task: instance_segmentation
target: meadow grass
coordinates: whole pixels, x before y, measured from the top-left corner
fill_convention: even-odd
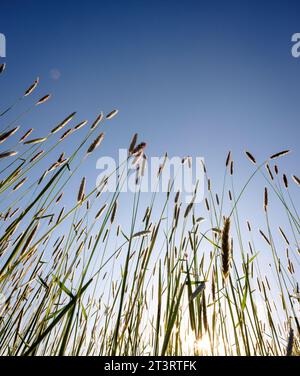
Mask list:
[[[34,129],[21,129],[15,125],[28,114],[45,105],[50,95],[43,96],[22,113],[18,114],[18,104],[38,91],[40,83],[37,78],[15,102],[0,112],[1,129],[0,140],[0,187],[1,209],[0,232],[0,348],[0,355],[217,355],[299,355],[299,311],[300,295],[297,277],[299,273],[299,238],[300,222],[296,207],[289,191],[289,183],[299,186],[299,178],[294,174],[290,183],[286,174],[281,174],[277,163],[283,161],[288,150],[281,151],[268,157],[260,164],[248,150],[245,155],[249,160],[249,178],[239,191],[234,186],[234,163],[230,152],[224,162],[224,184],[214,192],[207,167],[203,165],[207,187],[205,201],[196,205],[193,200],[188,204],[183,203],[179,192],[173,192],[173,180],[169,184],[169,191],[164,196],[162,206],[155,191],[147,204],[138,184],[123,229],[118,219],[122,198],[121,189],[128,172],[121,165],[97,187],[90,189],[85,174],[91,153],[101,153],[101,144],[110,135],[103,132],[106,126],[119,112],[113,109],[106,116],[101,112],[89,127],[86,119],[66,130],[66,126],[72,124],[77,114],[73,112],[42,137],[34,137]],[[265,227],[261,229],[243,219],[253,214],[239,212],[239,201],[246,195],[250,183],[261,176],[266,184],[262,186],[261,209],[265,219]],[[128,157],[126,164],[136,163],[138,180],[143,178],[141,171],[145,158],[146,142],[137,143],[137,133],[128,144]],[[281,206],[289,228],[270,215],[270,194]],[[79,145],[73,146],[71,155],[59,152],[63,143],[69,142],[76,131],[81,133]],[[118,177],[117,191],[110,194],[104,191],[109,179]],[[196,216],[197,205],[206,206],[206,218]],[[15,120],[7,123],[6,116],[15,112]],[[263,252],[268,255],[268,262],[261,256]],[[163,170],[163,164],[157,173],[159,178]],[[74,196],[70,206],[70,195]]]

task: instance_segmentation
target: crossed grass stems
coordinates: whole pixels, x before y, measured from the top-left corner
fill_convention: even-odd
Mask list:
[[[157,193],[153,193],[147,208],[140,193],[138,181],[142,180],[146,143],[137,144],[137,134],[131,141],[126,163],[137,167],[137,188],[123,230],[118,220],[121,198],[120,191],[129,172],[121,165],[97,187],[86,193],[86,181],[82,174],[83,164],[88,164],[88,158],[105,140],[102,130],[117,113],[116,109],[105,116],[101,113],[88,129],[73,153],[68,157],[63,154],[43,172],[41,167],[72,134],[87,128],[87,121],[82,121],[65,132],[65,127],[74,120],[75,112],[68,116],[45,137],[28,139],[33,131],[26,130],[18,143],[16,138],[20,131],[14,124],[50,98],[47,94],[2,128],[0,137],[1,157],[0,291],[6,297],[0,309],[0,355],[7,355],[288,355],[298,355],[300,327],[298,319],[300,297],[297,276],[299,265],[299,216],[289,191],[289,183],[286,175],[281,176],[276,160],[286,155],[288,151],[277,153],[259,165],[250,152],[245,153],[255,168],[240,192],[235,193],[233,160],[230,152],[226,160],[221,197],[213,192],[205,165],[203,165],[207,185],[206,218],[196,217],[197,208],[193,200],[187,205],[182,204],[179,192],[172,193],[174,181],[170,181],[168,192],[157,206]],[[253,229],[250,223],[242,223],[238,205],[256,175],[261,175],[265,182],[262,206],[267,230]],[[277,198],[285,213],[289,226],[290,241],[284,229],[278,227],[284,243],[278,241],[269,216],[269,193]],[[16,110],[18,104],[35,91],[39,85],[38,78],[17,101],[1,112],[0,119],[4,121],[6,115]],[[64,206],[64,192],[78,184],[78,193],[74,192],[74,206]],[[108,180],[117,176],[118,182],[116,192],[109,194],[104,191]],[[7,151],[2,149],[9,139],[17,142]],[[267,254],[269,267],[260,253]],[[164,168],[163,162],[158,171],[158,179]],[[272,270],[273,276],[265,276],[266,270]],[[256,243],[262,240],[264,245],[258,249]],[[299,179],[294,175],[294,182],[299,186]],[[190,163],[187,157],[181,163]]]

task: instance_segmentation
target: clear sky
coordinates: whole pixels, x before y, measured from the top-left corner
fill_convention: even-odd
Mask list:
[[[57,118],[74,109],[89,118],[102,109],[119,108],[121,114],[118,125],[112,132],[117,144],[123,144],[135,130],[149,142],[149,153],[160,154],[167,148],[170,154],[192,154],[203,155],[213,163],[222,159],[229,148],[238,153],[245,148],[250,148],[258,158],[287,146],[295,149],[299,136],[299,104],[300,60],[291,56],[291,35],[300,30],[299,21],[300,4],[296,1],[186,1],[166,0],[50,1],[2,1],[0,17],[0,31],[6,35],[9,90],[5,92],[6,98],[12,98],[37,75],[41,77],[44,89],[54,93],[55,101],[49,111],[56,110]],[[60,79],[53,79],[58,71]],[[297,157],[293,156],[294,162],[297,166]]]
[[[204,156],[216,186],[222,181],[224,162],[228,150],[233,150],[240,187],[252,170],[243,154],[244,149],[250,150],[259,161],[278,151],[288,148],[294,150],[283,162],[288,174],[299,174],[299,117],[300,60],[291,56],[291,35],[300,31],[300,1],[227,1],[159,0],[35,1],[21,1],[11,0],[1,2],[0,31],[7,36],[7,73],[2,79],[0,88],[1,104],[8,104],[39,75],[41,79],[41,91],[53,93],[53,98],[41,112],[26,119],[26,126],[33,119],[35,128],[42,135],[71,112],[78,111],[79,118],[92,120],[102,110],[107,112],[116,107],[121,111],[112,124],[102,151],[108,154],[120,147],[126,147],[133,133],[137,132],[148,144],[148,155],[162,155],[166,150],[170,156]],[[262,186],[252,184],[253,197],[262,197]],[[96,174],[91,166],[90,174]],[[291,187],[295,192],[299,187]],[[262,208],[259,200],[257,207]]]

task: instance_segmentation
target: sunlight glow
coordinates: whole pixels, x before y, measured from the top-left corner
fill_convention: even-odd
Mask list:
[[[205,334],[200,338],[196,338],[194,333],[189,333],[186,337],[186,342],[185,346],[188,351],[187,353],[189,354],[202,355],[210,355],[211,353],[211,345],[209,335]]]
[[[201,355],[207,355],[209,354],[211,350],[211,346],[209,336],[206,334],[205,333],[202,337],[202,338],[195,340],[194,347],[195,345],[195,351]]]

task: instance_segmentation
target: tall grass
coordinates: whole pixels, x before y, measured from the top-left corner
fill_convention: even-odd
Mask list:
[[[207,166],[203,166],[207,185],[206,197],[203,204],[184,204],[170,181],[170,190],[162,200],[154,192],[147,205],[137,183],[130,210],[126,202],[126,222],[122,227],[119,221],[122,202],[121,188],[127,175],[126,169],[121,165],[97,187],[87,188],[92,185],[85,176],[91,153],[101,154],[101,142],[106,142],[109,132],[104,136],[103,129],[117,114],[117,110],[110,111],[105,117],[102,112],[90,126],[84,120],[66,130],[76,119],[76,112],[68,115],[46,134],[36,137],[31,129],[16,129],[15,123],[32,111],[41,110],[50,96],[44,96],[20,114],[17,109],[21,101],[28,101],[37,93],[39,82],[38,78],[13,104],[1,110],[0,189],[1,204],[0,241],[0,355],[223,355],[299,355],[299,317],[300,296],[296,270],[299,276],[299,215],[289,190],[289,184],[299,185],[299,179],[295,174],[290,184],[286,174],[281,175],[277,164],[284,160],[287,151],[276,153],[259,164],[250,152],[245,152],[249,160],[249,177],[240,190],[236,189],[232,155],[228,154],[224,168],[224,184],[214,193]],[[264,182],[262,187],[261,210],[266,222],[263,229],[244,219],[256,213],[240,213],[239,202],[246,196],[251,182],[262,178]],[[137,144],[137,134],[129,145],[127,164],[136,163],[138,176],[137,180],[142,179],[141,166],[145,159],[146,143]],[[276,198],[286,219],[274,218],[268,213]],[[117,191],[110,194],[104,190],[110,180],[117,178]],[[60,151],[69,141],[72,145],[72,155],[66,155]],[[200,205],[206,208],[205,218],[196,216]],[[80,143],[74,147],[73,135],[80,131]],[[15,120],[7,122],[6,117],[15,112]],[[163,164],[158,171],[159,177],[163,169]]]

